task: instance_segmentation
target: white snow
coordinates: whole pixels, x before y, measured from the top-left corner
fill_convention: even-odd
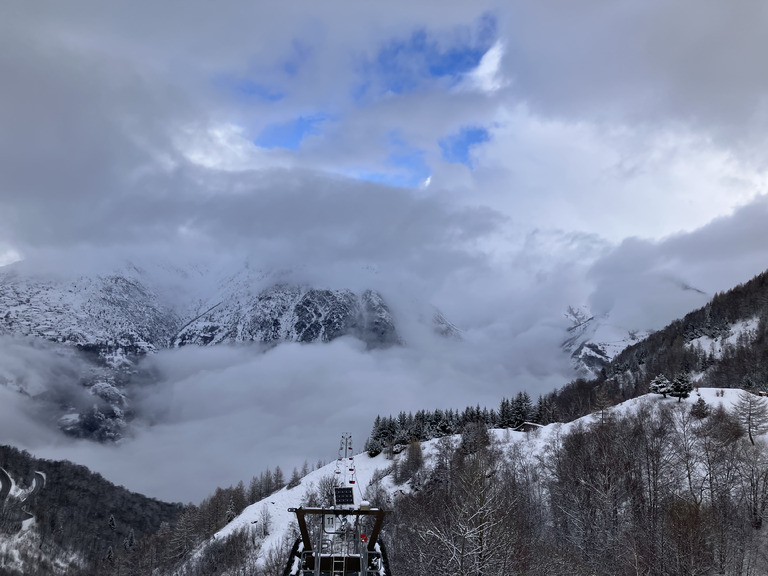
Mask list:
[[[237,517],[215,535],[216,539],[225,537],[244,527],[258,529],[265,506],[271,517],[271,530],[262,545],[262,556],[274,547],[279,547],[284,537],[289,533],[296,516],[287,509],[300,506],[307,489],[312,483],[315,487],[322,477],[334,474],[337,465],[335,461],[308,474],[296,488],[284,488],[263,500],[250,505]],[[488,431],[502,449],[507,450],[516,445],[525,454],[533,457],[542,455],[548,446],[580,424],[590,424],[596,422],[596,416],[591,414],[571,422],[550,424],[528,432],[519,432],[508,429],[495,429]],[[615,415],[625,415],[637,410],[641,404],[651,402],[689,407],[701,397],[712,409],[720,405],[730,410],[738,399],[739,389],[696,388],[687,399],[665,398],[653,393],[629,400],[611,408]],[[357,481],[355,485],[355,504],[359,504],[368,485],[375,474],[385,472],[393,464],[382,453],[371,459],[365,452],[354,456]],[[426,469],[433,467],[439,444],[443,439],[434,439],[421,444]],[[406,484],[396,485],[390,474],[381,478],[381,485],[391,497],[410,492],[411,488]],[[455,448],[460,440],[460,435],[450,437]],[[399,459],[406,457],[406,452],[393,456]]]
[[[757,328],[760,320],[756,317],[749,319],[740,321],[734,324],[730,328],[730,333],[726,336],[714,339],[707,336],[702,336],[687,343],[688,348],[693,348],[700,346],[704,352],[713,354],[716,359],[721,358],[726,347],[731,346],[736,346],[740,338],[745,337],[751,341],[755,338]]]
[[[626,348],[650,335],[650,331],[636,329],[618,324],[612,320],[609,314],[594,317],[587,306],[570,306],[564,317],[572,324],[568,329],[568,337],[563,344],[563,349],[571,354],[574,367],[578,373],[592,373],[589,360],[590,357],[606,362],[610,361]]]
[[[271,517],[272,528],[262,544],[262,550],[266,551],[280,544],[295,517],[294,513],[288,512],[288,508],[300,506],[308,487],[312,484],[316,487],[322,478],[330,475],[335,476],[336,460],[312,472],[302,479],[301,484],[291,489],[284,488],[262,500],[249,506],[237,517],[215,535],[216,539],[225,537],[244,527],[258,527],[263,515],[262,511],[265,506]],[[376,472],[386,470],[393,463],[382,454],[372,458],[365,453],[354,455],[355,473],[355,485],[343,484],[354,488],[355,504],[358,505],[363,499],[363,493]],[[393,491],[392,479],[388,477],[382,481],[385,488],[389,492]],[[342,462],[343,466],[342,470],[346,469],[347,462]]]

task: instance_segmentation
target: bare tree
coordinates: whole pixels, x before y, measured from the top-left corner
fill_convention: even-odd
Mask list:
[[[259,524],[261,532],[261,536],[264,538],[269,535],[271,527],[272,521],[272,516],[268,509],[268,505],[264,504],[261,509],[259,515]]]
[[[768,405],[765,398],[758,396],[747,391],[741,391],[735,405],[736,413],[740,423],[744,428],[752,445],[755,445],[754,436],[765,433],[768,429]]]

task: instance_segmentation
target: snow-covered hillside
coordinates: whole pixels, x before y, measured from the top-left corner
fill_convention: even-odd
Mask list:
[[[255,294],[239,292],[229,294],[187,323],[172,340],[175,347],[191,344],[204,345],[232,342],[327,342],[344,335],[352,335],[364,341],[372,348],[400,343],[391,313],[380,294],[368,289],[359,295],[349,290],[314,289],[304,286],[274,285]]]
[[[252,531],[254,544],[253,555],[262,563],[267,556],[284,552],[286,541],[292,542],[296,538],[295,515],[287,509],[304,505],[307,492],[316,489],[324,479],[333,479],[338,466],[333,462],[306,475],[298,486],[283,489],[249,506],[238,516],[217,533],[212,540],[202,544],[191,558],[190,562],[194,562],[212,542],[223,539],[241,530]],[[491,438],[505,454],[514,448],[534,461],[544,457],[547,449],[576,427],[595,423],[599,417],[595,415],[589,415],[569,423],[555,423],[524,432],[501,429],[490,430]],[[363,498],[366,490],[372,483],[385,492],[390,505],[398,495],[410,492],[412,488],[408,483],[400,484],[395,482],[392,471],[394,464],[401,465],[406,457],[406,452],[402,452],[389,459],[382,453],[372,458],[362,453],[355,455],[356,482],[354,486],[355,501],[358,505]],[[615,416],[634,414],[641,406],[649,404],[666,404],[677,410],[688,412],[693,404],[702,398],[712,410],[722,405],[726,410],[732,410],[742,390],[737,389],[698,388],[687,399],[665,398],[651,394],[628,400],[610,409]],[[434,468],[441,445],[447,439],[435,439],[421,443],[425,471]],[[460,443],[460,435],[447,438],[455,448]],[[268,534],[264,536],[264,520],[269,519]]]
[[[40,337],[50,341],[75,345],[86,351],[93,351],[108,361],[117,350],[124,354],[141,354],[166,346],[178,329],[180,320],[171,307],[163,303],[139,272],[66,278],[25,274],[10,266],[0,270],[0,334]]]
[[[755,317],[750,319],[737,322],[718,336],[702,335],[688,342],[686,345],[691,349],[700,348],[705,354],[711,354],[714,359],[718,359],[722,358],[724,350],[728,347],[751,342],[755,337],[759,322],[759,318]]]

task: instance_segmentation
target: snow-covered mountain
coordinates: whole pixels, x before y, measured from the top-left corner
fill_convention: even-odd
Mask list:
[[[617,355],[628,346],[647,337],[650,332],[629,327],[620,326],[611,320],[610,315],[596,316],[592,314],[587,306],[576,307],[570,306],[564,315],[569,323],[567,330],[567,336],[562,344],[562,349],[570,356],[572,365],[577,374],[584,377],[593,377]]]
[[[139,270],[105,275],[81,276],[70,278],[26,274],[13,266],[0,268],[0,334],[40,337],[53,342],[71,344],[86,352],[94,352],[106,361],[110,361],[113,354],[133,355],[146,353],[168,345],[177,331],[181,321],[177,313],[152,290]]]
[[[348,290],[319,289],[302,286],[279,284],[267,288],[253,295],[236,293],[220,301],[186,323],[171,341],[175,347],[191,344],[208,345],[226,342],[257,342],[270,343],[286,341],[303,342],[328,342],[340,336],[351,335],[363,340],[370,347],[380,347],[400,343],[392,314],[380,294],[372,290],[366,290],[360,295]]]
[[[24,512],[17,506],[38,493],[47,498],[58,497],[57,482],[61,483],[77,467],[79,475],[75,486],[101,499],[98,512],[84,513],[75,501],[64,501],[64,509],[52,511],[46,506],[31,508],[38,515],[26,514],[23,520],[11,521],[11,529],[0,530],[0,558],[10,573],[34,573],[32,567],[45,560],[49,565],[48,574],[70,574],[85,566],[87,558],[77,551],[68,550],[46,532],[45,513],[54,518],[72,513],[67,507],[78,508],[80,525],[95,517],[92,540],[97,540],[97,553],[104,554],[110,542],[125,546],[125,552],[119,549],[121,566],[133,566],[129,527],[150,521],[143,543],[157,530],[153,544],[138,552],[147,563],[162,561],[170,551],[174,554],[158,574],[205,574],[223,558],[229,563],[215,573],[281,573],[289,558],[288,550],[297,538],[296,516],[288,509],[304,506],[323,506],[335,484],[352,488],[355,507],[367,500],[373,508],[403,512],[401,496],[420,493],[437,482],[445,482],[445,462],[461,452],[469,435],[459,434],[421,442],[418,468],[403,476],[411,461],[410,450],[398,445],[390,458],[381,453],[374,457],[361,453],[339,459],[291,480],[286,486],[245,507],[239,515],[232,511],[234,498],[207,501],[183,512],[173,506],[131,495],[124,488],[115,488],[122,498],[131,497],[134,504],[119,506],[107,500],[116,496],[103,479],[69,463],[66,475],[58,471],[59,463],[45,461],[35,464],[51,471],[50,477],[37,471],[35,484],[23,491],[14,482],[21,468],[17,462],[9,475],[0,470],[0,509],[7,496],[14,510]],[[743,391],[735,389],[698,388],[687,398],[679,400],[650,393],[570,422],[529,427],[526,432],[507,429],[488,429],[489,440],[496,456],[533,475],[532,483],[546,485],[553,475],[565,473],[554,466],[541,466],[564,442],[571,433],[583,434],[585,429],[599,430],[612,422],[642,414],[642,422],[663,423],[666,437],[661,450],[671,452],[664,460],[664,473],[671,478],[686,478],[706,499],[709,461],[704,461],[707,435],[725,422],[718,412],[720,407],[732,413],[743,410]],[[697,464],[689,475],[675,476],[675,469],[685,460],[673,456],[678,448],[674,435],[692,434],[699,440],[686,446],[686,454]],[[733,435],[733,428],[727,428],[731,434],[726,441],[741,449],[727,452],[734,455],[762,454],[760,445],[752,452],[747,436]],[[384,519],[383,541],[391,546],[399,533],[387,529],[399,520],[393,515]],[[659,489],[685,496],[689,489],[681,479],[681,486],[669,480]],[[173,515],[179,520],[172,526],[159,526],[158,514]],[[514,476],[495,476],[496,490],[514,482]],[[114,509],[119,531],[113,534],[106,522]],[[603,484],[585,482],[584,490],[601,491]],[[212,517],[220,528],[213,533],[206,524]],[[590,460],[584,469],[602,473]],[[470,505],[460,513],[473,514],[476,509]],[[755,464],[764,472],[764,460],[755,459]],[[552,497],[547,488],[541,490],[544,500]],[[658,434],[652,426],[641,434]],[[738,491],[739,481],[727,481]],[[694,417],[693,408],[706,410]],[[491,479],[495,469],[483,476]],[[493,460],[493,467],[500,467],[499,460]],[[764,436],[764,426],[757,433]],[[381,569],[378,574],[392,574]],[[714,458],[714,466],[722,465]]]
[[[367,289],[359,294],[346,290],[334,290],[282,283],[264,286],[264,280],[254,285],[241,277],[231,277],[219,282],[210,293],[199,297],[200,289],[170,294],[158,287],[158,281],[143,269],[133,268],[106,275],[85,275],[65,279],[22,274],[12,267],[0,270],[0,334],[34,336],[55,342],[75,345],[81,350],[97,353],[105,362],[115,362],[114,354],[138,355],[173,346],[252,342],[273,343],[284,341],[305,342],[327,342],[341,336],[350,335],[362,339],[371,348],[400,343],[393,316],[380,293]]]
[[[130,416],[130,399],[126,387],[136,373],[138,358],[166,348],[228,344],[259,343],[271,346],[284,342],[323,343],[344,336],[358,338],[370,349],[404,344],[393,313],[382,294],[370,288],[358,291],[312,286],[286,279],[288,274],[262,272],[243,264],[235,272],[154,263],[143,267],[125,263],[105,273],[37,272],[23,262],[0,268],[0,336],[10,337],[17,346],[19,341],[47,343],[44,351],[66,356],[77,356],[79,373],[69,375],[90,393],[90,399],[48,398],[58,408],[59,427],[70,434],[100,439],[118,439]],[[459,331],[441,313],[430,308],[425,312],[415,309],[400,311],[402,319],[415,313],[415,320],[440,337],[458,337]],[[16,375],[0,366],[0,384],[30,396],[38,396],[46,389],[20,373]]]

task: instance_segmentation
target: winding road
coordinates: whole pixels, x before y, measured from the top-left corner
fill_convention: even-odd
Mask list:
[[[35,470],[32,490],[28,492],[22,501],[13,505],[10,518],[16,521],[21,522],[34,518],[34,515],[29,512],[26,508],[42,490],[46,482],[46,476],[42,473]],[[9,474],[4,469],[0,468],[0,506],[2,506],[9,494],[13,484]]]
[[[23,502],[25,504],[33,499],[38,495],[45,485],[46,481],[45,475],[41,472],[35,470],[34,475],[33,490],[27,495]]]

